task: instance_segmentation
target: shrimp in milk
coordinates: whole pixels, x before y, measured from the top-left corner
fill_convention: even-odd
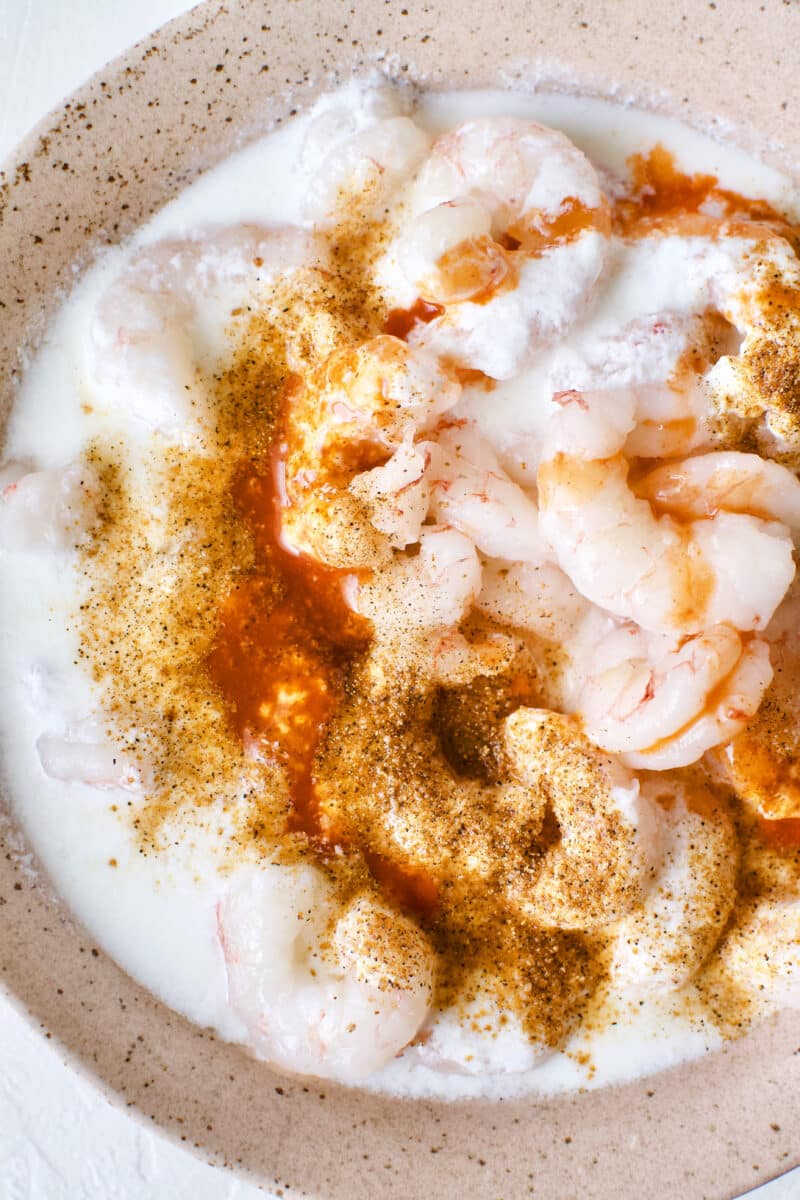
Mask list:
[[[335,105],[320,113],[310,124],[303,146],[302,159],[310,178],[304,199],[306,217],[322,228],[334,227],[343,219],[382,219],[396,192],[413,174],[430,149],[431,138],[404,113],[397,94],[377,88],[370,93],[368,106]]]
[[[583,595],[610,613],[654,632],[693,634],[722,623],[741,631],[764,630],[794,577],[793,543],[788,529],[771,508],[768,519],[751,511],[726,510],[725,488],[720,490],[714,515],[681,521],[667,513],[659,516],[649,500],[638,496],[629,481],[629,464],[623,452],[626,438],[636,424],[636,398],[624,389],[608,393],[565,392],[558,397],[561,406],[548,423],[538,475],[540,526],[560,565]],[[787,484],[799,487],[787,469]],[[759,471],[759,487],[764,489],[763,473]]]
[[[800,1009],[800,901],[795,888],[757,898],[742,906],[721,944],[719,951],[719,972],[747,996],[756,1009],[768,1014],[782,1008]]]
[[[800,588],[796,582],[765,632],[775,675],[758,711],[744,729],[714,753],[714,765],[744,804],[758,815],[771,820],[800,818]]]
[[[150,781],[150,772],[137,758],[115,743],[113,733],[96,718],[87,718],[70,724],[60,733],[45,732],[37,740],[36,747],[42,769],[49,778],[69,783],[79,783],[102,790],[119,789],[140,794]]]
[[[561,569],[551,562],[509,562],[499,559],[484,562],[480,590],[476,603],[480,611],[502,624],[526,631],[548,641],[567,643],[580,626],[590,607]]]
[[[231,311],[286,276],[327,266],[327,245],[319,236],[289,227],[273,229],[242,225],[210,235],[179,241],[166,241],[144,248],[106,291],[95,314],[90,334],[89,375],[97,402],[104,407],[117,406],[137,423],[170,441],[195,443],[210,414],[210,401],[200,375],[200,366],[208,363],[208,346],[220,348],[218,330],[226,325]]]
[[[568,706],[582,718],[586,735],[600,748],[618,754],[623,762],[635,769],[664,770],[694,764],[707,750],[724,743],[742,731],[756,712],[773,675],[768,644],[760,638],[743,639],[731,626],[722,624],[679,638],[648,633],[631,622],[616,622],[596,610],[586,615],[565,647],[571,657]]]
[[[740,339],[736,330],[718,312],[687,313],[666,310],[654,316],[636,317],[611,333],[594,338],[579,349],[562,349],[548,378],[555,392],[572,389],[587,392],[625,388],[635,399],[636,423],[624,442],[626,458],[675,458],[713,445],[715,439],[709,390],[705,375],[724,354],[736,352]]]
[[[364,892],[341,907],[322,871],[310,865],[285,866],[265,865],[238,871],[218,907],[218,922],[232,1008],[245,1024],[247,1044],[258,1057],[286,1071],[352,1083],[366,1078],[396,1056],[415,1037],[429,1010],[435,973],[434,954],[424,934],[409,920]]]
[[[100,484],[93,467],[83,464],[72,464],[66,467],[35,471],[20,463],[10,462],[0,469],[0,551],[15,552],[49,552],[74,550],[89,539],[94,525],[100,493]]]
[[[518,779],[538,800],[543,818],[545,805],[549,802],[562,832],[559,842],[546,851],[540,866],[532,868],[530,884],[520,889],[519,901],[523,911],[539,924],[567,929],[597,930],[622,918],[639,906],[654,874],[659,850],[658,826],[652,801],[642,793],[636,776],[614,757],[600,752],[582,735],[579,723],[569,717],[545,710],[520,707],[505,720],[505,743]]]
[[[480,553],[488,557],[523,562],[541,562],[547,555],[539,531],[538,511],[535,503],[520,486],[508,477],[491,448],[472,423],[461,421],[449,422],[445,420],[431,445],[429,477],[431,492],[431,514],[439,523],[449,525],[467,535]]]
[[[713,410],[724,420],[731,417],[752,429],[760,451],[770,457],[783,458],[794,466],[800,465],[800,423],[797,412],[796,381],[800,365],[800,263],[788,241],[761,227],[762,237],[745,243],[734,238],[720,239],[719,255],[728,252],[729,261],[721,266],[709,284],[715,306],[742,336],[737,353],[722,356],[706,375]]]
[[[470,121],[439,137],[409,190],[399,232],[378,272],[390,297],[404,308],[420,297],[444,310],[412,337],[446,358],[501,380],[516,374],[539,350],[559,337],[584,313],[593,296],[606,261],[609,241],[609,213],[592,164],[564,135],[528,120],[497,116]]]

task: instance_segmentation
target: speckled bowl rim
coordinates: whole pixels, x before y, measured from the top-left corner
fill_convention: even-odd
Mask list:
[[[197,174],[250,136],[310,101],[316,90],[369,65],[393,77],[441,86],[542,86],[635,100],[731,138],[791,170],[800,158],[800,126],[792,109],[793,61],[782,49],[799,43],[800,9],[771,0],[760,6],[735,0],[684,13],[672,6],[644,6],[637,0],[593,0],[568,6],[512,0],[494,11],[476,0],[439,4],[289,0],[240,0],[224,6],[211,0],[165,26],[104,69],[34,130],[12,157],[0,179],[0,367],[2,419],[22,369],[21,347],[34,343],[55,303],[99,245],[123,237]],[[0,819],[0,982],[13,1003],[54,1042],[58,1052],[111,1100],[203,1156],[286,1196],[395,1198],[571,1196],[697,1200],[730,1197],[800,1163],[800,1019],[789,1013],[706,1058],[633,1084],[553,1100],[445,1103],[391,1100],[326,1084],[286,1080],[173,1013],[123,973],[61,907],[46,881],[35,873],[20,834],[6,818]]]

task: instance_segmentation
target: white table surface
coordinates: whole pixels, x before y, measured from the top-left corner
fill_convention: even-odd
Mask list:
[[[57,1052],[0,997],[0,1200],[258,1200],[265,1200],[265,1193],[235,1180],[229,1173],[209,1166],[145,1128],[109,1104],[59,1059]],[[0,161],[33,124],[94,71],[140,37],[192,6],[179,0],[0,0]],[[748,1195],[759,1200],[800,1200],[800,1168]]]

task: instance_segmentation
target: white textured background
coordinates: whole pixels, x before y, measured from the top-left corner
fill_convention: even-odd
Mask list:
[[[0,995],[0,1200],[265,1200],[265,1193],[197,1160],[112,1107],[60,1061],[51,1044],[32,1031]],[[0,0],[0,161],[35,122],[93,72],[139,38],[191,6],[183,0]],[[749,1195],[758,1200],[800,1200],[800,1169]]]

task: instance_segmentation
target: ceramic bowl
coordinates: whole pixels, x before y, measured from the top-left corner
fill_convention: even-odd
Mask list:
[[[0,428],[21,369],[20,348],[34,343],[50,311],[97,247],[125,236],[191,180],[234,148],[310,103],[319,90],[368,66],[436,88],[497,85],[572,90],[639,102],[739,142],[791,170],[800,153],[795,49],[800,42],[800,6],[778,0],[645,5],[641,0],[507,0],[500,6],[472,0],[275,0],[212,0],[173,22],[106,68],[38,127],[5,169],[0,190]],[[0,829],[0,976],[7,991],[108,1096],[204,1155],[284,1195],[353,1200],[533,1196],[666,1200],[723,1200],[800,1162],[800,1018],[787,1015],[702,1060],[623,1087],[543,1101],[436,1103],[393,1100],[327,1084],[287,1080],[171,1012],[99,951],[30,867],[10,819]]]

